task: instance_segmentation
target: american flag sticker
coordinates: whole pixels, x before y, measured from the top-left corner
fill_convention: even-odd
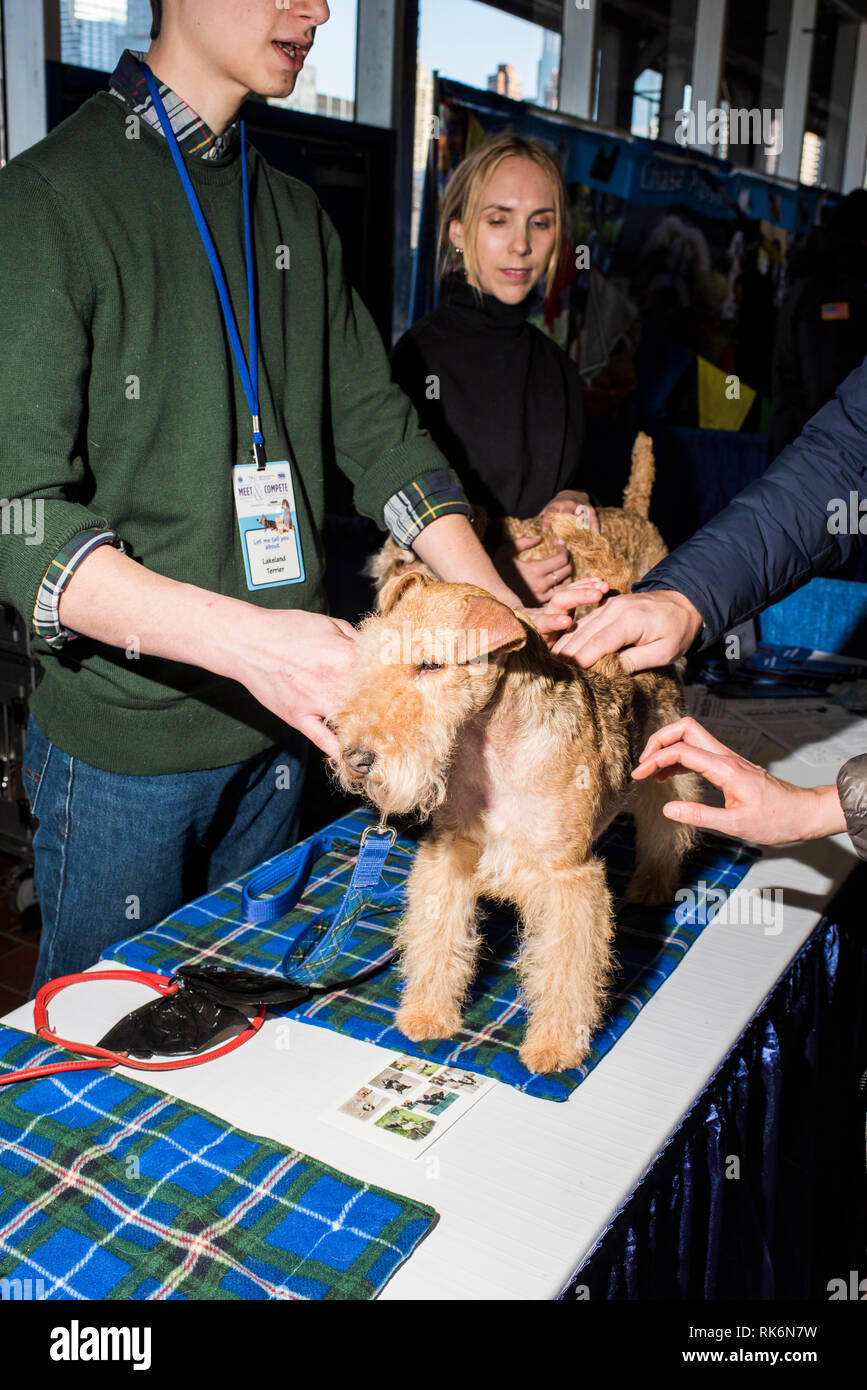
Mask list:
[[[848,302],[842,302],[838,303],[828,303],[822,305],[822,321],[832,321],[849,320],[850,316],[850,307]]]

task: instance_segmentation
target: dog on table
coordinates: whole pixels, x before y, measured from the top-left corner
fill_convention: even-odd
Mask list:
[[[563,544],[570,555],[571,573],[564,582],[591,577],[606,579],[611,593],[624,593],[669,552],[659,532],[648,519],[651,493],[656,472],[651,438],[640,432],[633,447],[631,472],[623,497],[623,508],[598,508],[599,534],[577,515],[555,512],[525,520],[505,518],[499,523],[505,536],[513,540],[539,534],[539,544],[518,554],[518,564],[550,556]],[[388,581],[404,573],[419,572],[434,580],[433,572],[409,549],[400,546],[390,536],[369,562],[366,571],[379,592]],[[480,540],[484,540],[488,527],[488,517],[482,508],[474,508],[473,525]]]
[[[612,911],[603,862],[592,851],[595,840],[617,812],[628,807],[636,816],[637,860],[628,895],[635,903],[671,902],[693,831],[662,816],[665,801],[695,797],[693,774],[635,784],[629,776],[649,735],[683,715],[680,685],[673,669],[627,675],[613,656],[585,671],[552,654],[531,623],[474,585],[440,583],[417,567],[386,581],[379,594],[380,613],[365,620],[358,631],[358,659],[343,710],[332,723],[342,752],[334,767],[345,790],[366,795],[384,815],[413,813],[432,820],[430,833],[420,844],[408,882],[408,909],[397,929],[404,989],[396,1023],[409,1039],[448,1038],[460,1027],[462,1006],[474,975],[479,944],[478,905],[481,895],[515,905],[521,921],[519,971],[530,1017],[520,1057],[531,1072],[555,1072],[579,1065],[603,1016],[611,965]]]

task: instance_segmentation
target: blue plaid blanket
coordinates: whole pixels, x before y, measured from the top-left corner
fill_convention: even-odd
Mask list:
[[[393,1024],[399,1001],[399,976],[394,964],[373,979],[289,1010],[287,1016],[395,1050],[477,1071],[545,1099],[564,1101],[617,1040],[669,975],[758,856],[758,852],[722,837],[708,836],[686,866],[681,900],[666,909],[637,908],[624,902],[625,885],[635,860],[632,824],[625,818],[617,821],[599,842],[616,904],[618,926],[615,947],[619,961],[608,1020],[592,1039],[590,1054],[579,1069],[544,1077],[526,1071],[518,1056],[526,1021],[514,965],[517,948],[515,917],[500,910],[490,913],[484,928],[484,950],[460,1031],[451,1039],[418,1043],[408,1041]],[[185,962],[239,966],[278,976],[285,972],[284,957],[300,961],[317,938],[317,917],[344,897],[364,827],[375,823],[373,812],[361,807],[314,835],[314,864],[302,901],[284,918],[270,924],[245,924],[240,915],[241,888],[251,875],[197,899],[156,926],[117,945],[105,956],[134,968],[169,973]],[[388,956],[405,899],[405,881],[415,853],[415,841],[402,834],[388,857],[380,891],[353,925],[341,960],[327,974],[327,979],[349,978]],[[310,840],[285,853],[286,879],[273,889],[280,892],[310,853]]]
[[[77,1071],[0,1088],[0,1299],[113,1300],[363,1300],[372,1299],[439,1219],[432,1208],[360,1182],[298,1152],[232,1127],[227,1122],[131,1079],[105,1071]],[[70,1057],[64,1050],[0,1025],[0,1073]]]

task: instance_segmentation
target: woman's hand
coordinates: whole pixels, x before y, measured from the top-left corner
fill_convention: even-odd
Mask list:
[[[590,528],[599,534],[600,526],[596,511],[591,504],[587,493],[569,490],[565,490],[558,493],[546,506],[543,510],[542,515],[553,512],[559,512],[571,515],[583,514]]]
[[[689,716],[660,730],[651,737],[632,775],[637,781],[652,776],[659,782],[686,770],[699,773],[725,794],[725,809],[696,803],[672,801],[662,807],[666,817],[762,845],[777,845],[818,838],[846,831],[846,822],[835,785],[804,789],[783,781],[729,749]]]
[[[552,649],[557,650],[560,639],[564,632],[564,618],[567,623],[569,616],[555,610],[551,603],[545,608],[519,608],[514,611],[530,620]],[[598,578],[589,578],[570,585],[570,591],[573,596],[572,601],[575,606],[595,604],[603,598],[609,587],[606,581]]]
[[[496,569],[506,583],[526,602],[544,606],[561,584],[568,580],[572,572],[570,556],[564,545],[560,544],[554,554],[543,559],[523,561],[518,560],[519,553],[533,548],[539,544],[542,536],[536,535],[514,539],[504,539],[493,557]]]

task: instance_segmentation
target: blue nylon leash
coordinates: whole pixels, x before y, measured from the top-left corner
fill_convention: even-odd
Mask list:
[[[381,826],[368,826],[362,833],[359,851],[349,885],[339,905],[326,910],[300,934],[284,957],[283,968],[293,981],[308,984],[316,983],[324,970],[339,959],[360,913],[382,896],[380,884],[387,857],[396,839],[396,830]],[[254,874],[243,888],[241,910],[245,921],[259,923],[275,921],[284,916],[297,905],[308,885],[312,865],[322,854],[320,838],[315,836],[304,848],[292,883],[280,893],[267,897],[261,895],[286,878],[288,865],[284,857]],[[298,959],[308,935],[320,932],[324,924],[326,931],[302,958]],[[377,969],[395,956],[396,950],[378,964]],[[347,986],[354,981],[347,978]]]
[[[260,428],[258,386],[258,340],[245,132],[245,124],[241,120],[241,151],[243,187],[245,238],[249,315],[250,360],[248,364],[241,342],[225,278],[218,254],[152,71],[146,63],[141,63],[146,83],[207,254],[222,310],[229,338],[253,421],[253,453],[259,468],[265,467],[264,439]]]

